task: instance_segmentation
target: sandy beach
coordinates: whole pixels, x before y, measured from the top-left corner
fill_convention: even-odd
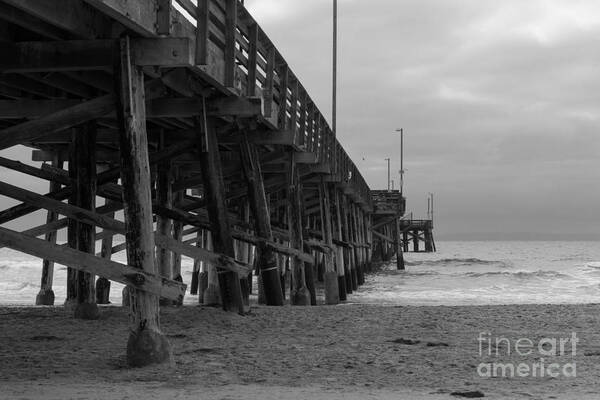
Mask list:
[[[171,364],[139,369],[128,369],[125,364],[125,346],[127,335],[127,313],[119,307],[105,307],[100,321],[76,321],[61,308],[0,308],[0,398],[63,399],[68,398],[113,399],[128,398],[225,399],[254,398],[273,399],[456,398],[458,393],[479,393],[488,398],[597,398],[600,354],[600,305],[527,305],[455,307],[388,307],[369,305],[348,304],[339,306],[269,308],[257,305],[248,317],[225,313],[218,309],[196,306],[162,310],[162,325],[172,344],[174,357]],[[556,362],[576,361],[577,377],[482,378],[477,374],[477,365],[490,359],[479,355],[478,334],[485,331],[513,340],[520,338],[567,337],[576,332],[579,341],[576,355],[558,356]],[[520,362],[519,356],[513,353],[497,358],[503,362]],[[535,361],[533,355],[522,360]]]

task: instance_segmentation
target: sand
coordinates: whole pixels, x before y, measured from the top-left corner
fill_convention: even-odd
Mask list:
[[[394,307],[349,304],[337,306],[271,308],[257,305],[248,317],[225,313],[218,309],[196,306],[166,309],[161,314],[163,328],[174,348],[172,364],[136,369],[126,368],[124,355],[127,336],[127,313],[119,307],[103,307],[100,321],[76,321],[60,307],[22,308],[0,308],[0,398],[21,399],[163,399],[457,399],[450,393],[479,391],[487,398],[558,398],[597,399],[600,388],[600,305],[529,305],[454,307]],[[579,340],[577,354],[548,359],[561,363],[576,362],[577,377],[482,378],[477,373],[477,365],[491,359],[479,355],[479,333],[484,331],[513,340],[520,338],[568,337],[575,331]],[[495,359],[502,362],[535,362],[535,356],[522,357],[512,353]]]

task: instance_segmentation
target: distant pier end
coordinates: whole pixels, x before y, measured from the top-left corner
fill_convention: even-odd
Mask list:
[[[397,269],[404,269],[403,252],[436,252],[433,234],[433,221],[429,219],[413,219],[412,213],[406,214],[406,198],[402,196],[399,190],[371,190],[371,197],[373,208],[372,218],[373,222],[372,228],[373,238],[373,260],[388,262],[397,254]],[[419,245],[423,242],[424,246]]]

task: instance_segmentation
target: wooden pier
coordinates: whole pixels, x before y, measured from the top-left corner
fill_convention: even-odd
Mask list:
[[[0,151],[20,144],[30,149],[19,159],[0,158],[0,166],[48,182],[48,193],[36,193],[0,178],[0,194],[20,203],[0,212],[0,245],[40,258],[41,287],[36,304],[54,305],[53,263],[69,266],[66,305],[76,318],[98,319],[98,304],[107,303],[111,281],[124,283],[123,303],[130,309],[130,335],[127,347],[127,362],[134,367],[168,360],[172,350],[160,327],[159,307],[181,304],[189,283],[201,304],[220,304],[226,312],[247,313],[254,272],[258,276],[259,302],[277,307],[288,299],[294,305],[316,305],[315,281],[323,280],[326,304],[338,304],[363,283],[371,262],[374,216],[370,189],[295,73],[239,0],[187,0],[0,0]],[[3,225],[43,209],[48,216],[34,227],[20,232]],[[181,255],[195,259],[192,282],[182,282]],[[127,266],[111,260],[112,254],[127,252]],[[67,244],[57,244],[57,232],[67,229]]]
[[[395,254],[397,258],[397,267],[400,271],[405,269],[403,253],[411,251],[420,252],[420,243],[424,242],[423,252],[436,252],[433,234],[433,220],[418,220],[412,218],[412,213],[406,215],[406,200],[398,190],[372,190],[372,197],[373,210],[371,214],[373,239],[373,256],[374,260],[389,262]],[[408,246],[412,240],[413,247]]]

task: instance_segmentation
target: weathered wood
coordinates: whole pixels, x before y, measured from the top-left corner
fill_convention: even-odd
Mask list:
[[[333,207],[334,207],[335,235],[338,240],[344,240],[343,233],[343,224],[340,205],[341,207],[340,195],[334,184],[330,184],[328,187],[324,187],[323,190],[329,190],[330,196],[334,201]],[[347,300],[347,292],[345,276],[344,253],[344,248],[340,246],[336,246],[335,258],[338,281],[339,300],[343,301]]]
[[[224,51],[225,67],[224,86],[229,87],[235,87],[236,64],[236,60],[235,56],[236,52],[236,39],[237,17],[237,6],[238,0],[225,0],[226,5],[225,16],[225,49]]]
[[[28,237],[20,233],[0,227],[0,243],[8,248],[38,257],[48,259],[62,265],[68,266],[75,269],[79,269],[85,266],[87,272],[102,276],[114,281],[129,285],[141,291],[155,295],[175,299],[185,295],[186,285],[150,274],[138,268],[103,259],[90,254],[66,247],[53,244],[41,239]]]
[[[250,26],[249,31],[249,37],[248,64],[247,83],[247,87],[246,96],[250,97],[254,97],[256,94],[257,66],[258,54],[258,35],[259,29],[258,24],[255,23]]]
[[[157,34],[162,35],[170,35],[171,31],[171,10],[172,12],[171,0],[157,0]]]
[[[339,292],[338,275],[335,268],[333,255],[324,254],[325,266],[324,278],[325,282],[325,298],[326,304],[338,304],[340,301]],[[325,183],[321,183],[319,192],[321,199],[322,215],[322,228],[324,241],[330,246],[333,246],[333,238],[332,227],[331,210],[330,195]]]
[[[67,129],[74,126],[79,125],[107,114],[114,109],[115,99],[114,95],[106,95],[56,112],[35,120],[25,122],[0,131],[0,150],[10,147],[23,142],[31,142],[38,138]]]
[[[154,261],[154,250],[150,177],[144,96],[144,79],[143,72],[133,64],[131,56],[129,37],[121,39],[115,67],[118,99],[117,113],[119,121],[121,180],[124,188],[123,199],[125,210],[125,217],[128,263],[138,271],[157,276],[157,268]],[[129,290],[130,314],[130,334],[127,346],[127,362],[132,366],[142,366],[169,361],[171,354],[170,344],[160,329],[158,295],[138,290]]]
[[[400,226],[400,221],[396,218],[394,229],[394,243],[397,260],[397,270],[405,270],[405,265],[401,240],[401,234],[402,234]]]
[[[208,52],[209,30],[209,9],[208,11],[209,0],[198,0],[197,5],[196,18],[197,16],[196,39],[196,46],[195,61],[196,65],[208,65]]]
[[[96,126],[95,122],[89,122],[78,128],[73,138],[74,159],[69,162],[74,161],[76,179],[75,183],[76,202],[77,206],[87,210],[95,210],[96,188],[96,173],[95,146]],[[77,304],[74,311],[75,318],[86,319],[99,319],[99,313],[95,293],[95,276],[85,270],[89,269],[85,265],[77,271]],[[95,255],[95,225],[77,222],[76,226],[77,244],[78,251]]]
[[[114,46],[114,40],[78,40],[70,41],[64,40],[62,41],[24,42],[14,43],[4,42],[0,43],[0,52],[4,55],[0,60],[0,72],[4,73],[13,72],[23,73],[34,72],[98,70],[104,70],[111,67],[111,56]]]
[[[290,166],[288,175],[289,183],[287,194],[288,208],[287,206],[288,225],[290,240],[290,247],[303,251],[302,213],[301,200],[301,184],[295,160],[295,154],[290,154]],[[296,257],[290,257],[290,266],[292,278],[292,290],[290,294],[290,303],[293,305],[310,305],[310,293],[306,285],[304,262]]]
[[[209,217],[213,228],[212,233],[213,244],[215,251],[231,257],[236,256],[230,229],[229,217],[226,205],[226,201],[218,143],[216,134],[215,121],[212,117],[206,117],[197,121],[198,144],[206,197],[208,201]],[[247,311],[242,297],[239,275],[230,271],[226,272],[218,268],[219,285],[221,293],[221,299],[224,310],[233,311],[243,314]]]
[[[169,159],[157,165],[156,198],[156,202],[159,206],[167,208],[173,208],[173,203],[172,184],[173,180],[172,169],[172,164]],[[157,249],[157,258],[158,270],[160,275],[169,278],[173,278],[173,260],[171,252],[166,248],[158,246]],[[157,217],[157,232],[164,236],[172,236],[172,232],[173,224],[171,218],[159,215]],[[161,136],[161,145],[164,149],[164,132]]]
[[[53,284],[54,266],[54,261],[43,259],[40,291],[36,297],[36,305],[54,305],[55,296],[52,288]],[[45,240],[50,243],[55,244],[57,237],[57,230],[53,230],[45,234]],[[57,221],[59,215],[51,211],[48,211],[47,216],[46,223],[50,224]],[[64,162],[57,157],[52,163],[53,166],[61,169]],[[61,185],[55,182],[50,182],[50,192],[61,189]]]
[[[241,145],[241,155],[244,172],[248,188],[248,196],[252,212],[254,216],[255,229],[258,236],[265,240],[257,244],[257,267],[259,270],[264,293],[264,298],[267,305],[283,305],[283,296],[275,254],[270,247],[266,245],[266,241],[273,242],[273,235],[272,231],[269,211],[259,157],[256,147],[245,140]]]

